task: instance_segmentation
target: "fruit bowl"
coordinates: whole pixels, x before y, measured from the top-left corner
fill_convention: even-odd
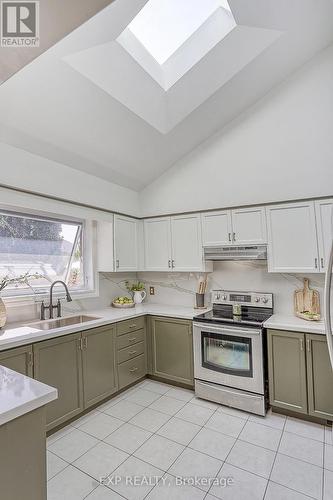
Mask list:
[[[128,297],[117,297],[117,298],[113,300],[112,305],[113,307],[120,308],[133,308],[135,305],[134,301]]]

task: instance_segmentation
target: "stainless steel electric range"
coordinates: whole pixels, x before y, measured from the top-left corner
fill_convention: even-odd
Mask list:
[[[265,347],[266,337],[263,324],[273,313],[273,295],[268,293],[238,292],[219,290],[213,290],[212,295],[212,310],[195,317],[193,325],[194,361],[195,393],[198,397],[264,416],[266,412],[266,351]]]

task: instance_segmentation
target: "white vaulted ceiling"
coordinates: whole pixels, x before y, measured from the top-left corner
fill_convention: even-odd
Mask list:
[[[333,41],[333,3],[329,0],[232,0],[209,0],[202,10],[203,0],[198,0],[198,18],[185,26],[186,30],[177,34],[173,44],[162,44],[162,27],[158,28],[161,34],[161,47],[154,43],[154,30],[146,32],[138,13],[147,9],[146,0],[115,0],[114,2],[14,76],[0,87],[0,140],[107,180],[139,190],[161,174],[180,158],[229,122],[318,52]],[[193,0],[170,0],[167,5],[182,3],[185,11]],[[162,22],[172,16],[171,10],[157,21]],[[166,0],[152,0],[163,5]],[[168,40],[166,25],[164,39]]]

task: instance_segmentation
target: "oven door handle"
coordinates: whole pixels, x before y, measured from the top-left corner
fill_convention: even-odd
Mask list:
[[[207,325],[207,328],[204,327],[203,323],[193,323],[193,326],[198,328],[201,329],[205,328],[205,330],[208,334],[211,330],[213,334],[213,332],[217,332],[223,334],[232,334],[237,335],[241,334],[254,335],[259,335],[261,334],[261,330],[255,329],[248,329],[239,327],[235,328],[225,327]]]

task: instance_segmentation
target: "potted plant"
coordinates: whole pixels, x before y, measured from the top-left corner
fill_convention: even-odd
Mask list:
[[[145,286],[143,282],[138,281],[131,284],[128,282],[126,282],[126,287],[132,296],[135,304],[139,304],[143,301],[146,296]]]
[[[12,278],[7,275],[0,279],[0,292],[5,289],[8,285],[13,284],[26,284],[30,286],[28,279],[37,279],[43,277],[39,273],[29,274],[28,272],[18,276]],[[6,324],[7,319],[7,315],[6,308],[4,302],[2,298],[0,298],[0,329]]]

